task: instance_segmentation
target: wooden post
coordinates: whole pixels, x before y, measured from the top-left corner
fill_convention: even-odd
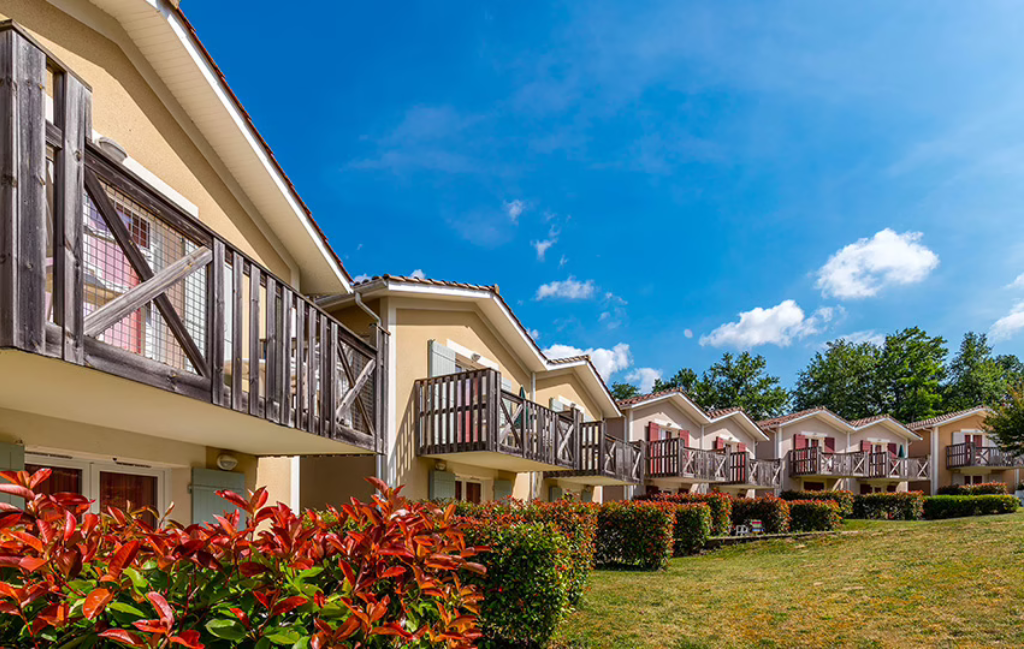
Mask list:
[[[14,29],[0,30],[0,315],[0,347],[10,346],[37,353],[45,352],[46,295],[46,133],[45,98],[46,55]]]
[[[225,320],[226,301],[225,296],[225,262],[226,252],[224,242],[214,238],[212,263],[207,267],[207,292],[209,297],[207,308],[207,360],[210,371],[211,393],[211,403],[221,406],[225,405],[224,394],[224,381],[225,339],[226,335]]]
[[[91,106],[91,91],[75,75],[63,74],[60,110],[62,114],[63,144],[58,160],[60,189],[57,193],[54,252],[54,291],[55,320],[63,329],[63,357],[65,361],[80,364],[84,362],[83,341],[84,303],[83,244],[85,197],[84,185],[86,144],[92,133]]]
[[[388,363],[390,341],[388,332],[378,325],[375,329],[376,333],[376,346],[377,355],[375,361],[377,365],[375,372],[375,398],[374,409],[376,441],[375,446],[377,452],[385,456],[388,452],[389,436],[388,427],[389,423],[387,418],[388,408],[388,383],[391,378],[388,373],[389,361]],[[479,412],[477,418],[477,425],[479,428]]]

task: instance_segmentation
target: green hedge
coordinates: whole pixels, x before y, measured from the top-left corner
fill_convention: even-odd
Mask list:
[[[858,495],[854,498],[852,518],[859,519],[897,520],[919,520],[922,516],[922,511],[924,499],[922,492],[875,493]]]
[[[1017,498],[1009,495],[987,495],[965,496],[937,495],[925,498],[923,508],[924,517],[928,519],[941,519],[985,515],[1014,513],[1018,508],[1020,504]]]
[[[832,491],[808,491],[791,490],[780,493],[781,498],[788,501],[808,500],[817,501],[829,501],[836,502],[839,506],[839,512],[842,517],[851,517],[853,510],[854,494],[849,491],[840,490]]]
[[[567,540],[552,524],[530,523],[511,524],[507,521],[477,519],[467,534],[467,541],[489,547],[490,551],[479,556],[479,560],[487,569],[486,575],[470,575],[467,580],[480,586],[485,594],[480,606],[480,629],[484,635],[478,646],[490,648],[507,647],[546,647],[569,602],[566,573],[559,565],[568,548]]]
[[[938,488],[938,495],[1005,495],[1009,493],[1008,485],[1000,482],[991,482],[968,485],[950,485]]]
[[[790,515],[790,530],[794,532],[831,531],[837,528],[842,523],[841,508],[837,502],[830,500],[795,500],[789,501]]]
[[[771,534],[785,533],[789,531],[789,522],[790,514],[788,502],[780,498],[770,495],[757,498],[734,498],[732,505],[732,525],[746,524],[752,520],[761,520],[763,527],[763,532]]]
[[[715,493],[708,493],[704,494],[696,493],[664,494],[660,494],[638,496],[635,500],[645,500],[664,501],[678,503],[704,503],[709,506],[711,514],[711,534],[715,536],[726,536],[730,533],[732,522],[732,506],[733,498],[727,494]]]
[[[674,542],[674,513],[663,505],[655,503],[630,501],[626,502],[612,502],[602,505],[598,514],[596,553],[596,564],[610,566],[626,566],[646,570],[663,570],[672,554]]]
[[[675,521],[673,531],[673,548],[674,556],[684,556],[697,553],[704,548],[711,534],[711,509],[707,503],[675,503],[667,502],[662,505],[667,508],[673,513]]]

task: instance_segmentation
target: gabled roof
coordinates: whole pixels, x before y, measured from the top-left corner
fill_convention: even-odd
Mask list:
[[[670,400],[680,405],[685,412],[689,412],[700,424],[706,425],[733,418],[753,436],[765,441],[769,439],[762,429],[741,408],[735,407],[720,409],[706,410],[690,398],[682,388],[674,388],[667,390],[651,393],[618,401],[620,408],[626,410],[649,405],[664,400]]]
[[[164,0],[90,0],[93,4],[114,18],[187,115],[192,125],[212,148],[264,221],[288,251],[300,270],[303,293],[347,292],[351,291],[351,278],[266,142],[256,128],[251,118],[227,83],[224,75],[197,36],[195,29],[178,7]]]
[[[838,424],[837,428],[851,432],[856,432],[875,425],[881,425],[898,434],[912,440],[920,440],[921,438],[896,419],[889,415],[880,415],[849,421],[824,407],[817,407],[761,421],[757,424],[764,430],[769,431],[773,429],[777,430],[802,420],[813,417],[826,419],[834,424]]]
[[[355,293],[364,299],[383,297],[427,298],[474,304],[502,338],[522,360],[527,369],[538,374],[571,371],[579,377],[600,405],[604,418],[622,416],[617,403],[590,358],[586,355],[555,359],[548,358],[502,296],[497,285],[485,285],[386,274],[368,279],[354,285]],[[346,306],[355,300],[354,295],[335,295],[322,298],[317,302],[323,307]]]
[[[795,422],[801,420],[811,417],[824,417],[840,423],[840,427],[848,429],[854,428],[846,420],[824,407],[817,407],[757,422],[761,429],[780,428]]]
[[[988,406],[975,406],[977,407],[949,413],[911,423],[906,426],[912,430],[920,430],[952,422],[981,413],[985,413],[989,414],[993,412]]]

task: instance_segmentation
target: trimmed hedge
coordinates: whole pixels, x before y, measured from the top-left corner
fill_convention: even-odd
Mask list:
[[[990,482],[970,485],[950,485],[938,488],[938,495],[1005,495],[1010,492],[1007,484],[999,482]]]
[[[757,498],[734,498],[732,505],[732,525],[738,525],[745,524],[752,520],[758,520],[762,522],[764,532],[770,534],[785,533],[789,531],[790,508],[788,502],[772,495],[768,495]]]
[[[891,493],[875,493],[858,495],[854,498],[852,518],[859,519],[900,520],[919,520],[922,516],[924,498],[922,492],[917,491],[913,492]]]
[[[829,501],[836,502],[839,506],[839,512],[842,517],[850,517],[853,511],[854,495],[852,492],[843,490],[827,491],[809,491],[789,490],[781,492],[780,497],[787,501]]]
[[[610,566],[626,566],[646,570],[659,570],[665,568],[673,552],[675,516],[670,509],[656,503],[630,501],[607,503],[601,506],[598,515],[596,552],[596,564]]]
[[[965,496],[939,495],[925,498],[923,508],[924,517],[928,519],[940,519],[986,515],[1015,513],[1020,505],[1016,497],[1008,495],[987,495]]]
[[[707,503],[666,503],[662,505],[674,514],[673,547],[674,556],[684,556],[697,553],[704,548],[711,534],[711,509]]]
[[[464,519],[472,525],[466,536],[468,541],[486,546],[491,550],[479,556],[487,571],[486,576],[470,576],[466,580],[479,586],[485,595],[480,607],[480,629],[485,636],[477,646],[494,648],[513,646],[533,647],[546,646],[561,619],[567,604],[567,574],[560,565],[563,556],[568,552],[568,543],[553,524],[531,523],[512,524],[498,519],[484,520]]]
[[[794,532],[831,531],[837,528],[842,523],[841,508],[837,502],[830,500],[795,500],[789,501],[790,515],[790,530]]]
[[[634,500],[664,501],[678,503],[705,503],[709,506],[711,514],[711,535],[716,536],[728,536],[732,523],[732,506],[733,498],[727,494],[715,493],[682,493],[674,494],[658,493],[660,494],[638,496]]]

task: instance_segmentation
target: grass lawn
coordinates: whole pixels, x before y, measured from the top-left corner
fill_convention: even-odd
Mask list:
[[[735,546],[701,556],[673,559],[666,573],[596,571],[584,604],[561,625],[555,646],[565,649],[647,647],[678,649],[722,647],[1024,647],[1024,513],[947,521],[900,522],[850,522],[844,535],[806,540],[778,540]]]

